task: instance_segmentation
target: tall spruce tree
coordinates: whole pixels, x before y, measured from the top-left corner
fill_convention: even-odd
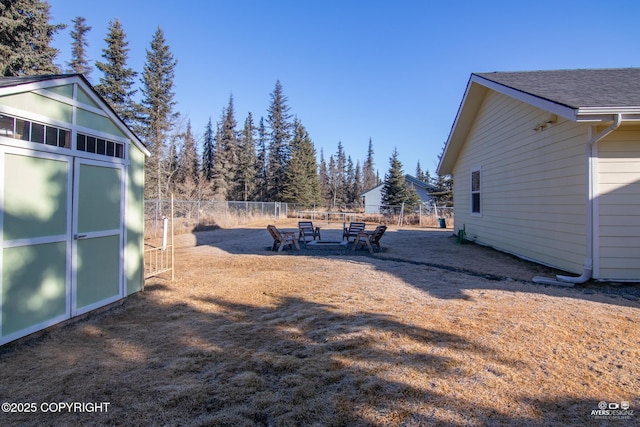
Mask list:
[[[73,25],[73,29],[70,33],[72,40],[72,50],[71,59],[67,64],[69,68],[70,72],[82,74],[88,79],[90,79],[92,68],[88,59],[86,49],[88,45],[86,34],[91,30],[90,26],[86,25],[86,18],[79,16],[72,20]]]
[[[213,130],[212,120],[210,116],[208,122],[206,126],[203,138],[203,151],[202,160],[201,164],[202,168],[201,172],[204,180],[211,181],[213,177],[213,173],[215,152],[215,136]]]
[[[258,137],[256,143],[256,164],[255,168],[257,173],[256,178],[256,182],[255,199],[259,201],[265,201],[267,197],[267,184],[268,180],[267,175],[267,161],[268,157],[267,152],[267,145],[268,137],[266,128],[263,117],[261,117],[259,123],[257,131],[258,133]]]
[[[333,207],[339,207],[344,208],[348,202],[348,195],[349,187],[347,179],[347,161],[345,152],[341,141],[339,141],[333,169],[330,167],[330,173],[332,176],[332,181],[334,189],[333,200]]]
[[[257,184],[256,178],[258,174],[256,167],[256,130],[253,122],[253,118],[250,111],[245,120],[243,129],[239,141],[238,148],[237,183],[241,196],[240,200],[246,201],[255,199]]]
[[[275,88],[271,96],[271,103],[268,110],[268,116],[267,121],[270,129],[269,154],[267,165],[268,192],[267,197],[269,201],[279,201],[283,196],[286,168],[289,158],[289,146],[291,135],[291,117],[287,103],[287,97],[284,95],[282,86],[279,80],[275,83]]]
[[[415,175],[416,179],[417,179],[423,182],[427,182],[426,180],[426,176],[422,169],[419,160],[417,163]]]
[[[327,167],[327,186],[329,201],[329,206],[331,210],[335,210],[339,203],[338,197],[339,189],[339,185],[340,185],[337,171],[336,162],[333,155],[330,155]]]
[[[397,149],[394,148],[394,150],[390,159],[390,168],[385,177],[382,192],[382,204],[385,206],[391,206],[395,207],[403,204],[414,205],[420,202],[414,188],[411,192],[411,188],[407,185],[401,163],[398,157],[399,155]]]
[[[49,24],[50,16],[50,6],[47,1],[37,0],[3,0],[0,4],[0,75],[7,76],[53,74],[59,73],[60,69],[53,63],[59,51],[51,46],[53,36],[59,31],[66,28],[66,24]]]
[[[374,152],[373,148],[372,139],[369,139],[367,155],[365,161],[363,165],[363,187],[366,192],[379,184],[379,179],[376,175],[374,160]]]
[[[108,33],[105,39],[107,46],[101,50],[104,62],[96,61],[96,66],[102,73],[99,82],[95,87],[96,91],[105,99],[123,121],[130,126],[134,125],[140,108],[135,102],[133,98],[137,91],[133,86],[138,73],[127,67],[129,49],[125,34],[119,20],[109,21]]]
[[[436,202],[438,206],[447,207],[453,207],[453,177],[450,175],[439,175],[433,180],[433,184],[437,187],[437,193],[435,196]],[[439,162],[443,157],[446,146],[446,142],[443,146],[438,158]]]
[[[362,208],[362,200],[361,195],[364,191],[362,180],[362,169],[358,160],[356,164],[354,175],[353,190],[354,200],[353,202],[356,209]]]
[[[198,182],[200,174],[199,171],[200,167],[197,153],[197,149],[190,120],[188,119],[185,132],[182,135],[183,141],[180,153],[179,160],[180,181],[183,182],[190,180],[194,182]]]
[[[188,120],[186,130],[182,135],[183,141],[179,155],[178,168],[178,172],[176,177],[178,193],[180,197],[190,200],[200,200],[206,196],[206,187],[200,171],[200,163],[197,151],[196,142],[192,130],[191,122]]]
[[[329,175],[329,171],[327,163],[325,160],[323,149],[321,147],[320,154],[319,176],[320,186],[320,190],[321,198],[322,202],[325,207],[331,207],[332,195],[330,182]]]
[[[355,192],[355,168],[351,156],[347,156],[346,167],[346,176],[345,189],[346,203],[348,207],[352,210],[356,203],[358,197]]]
[[[168,136],[179,114],[173,111],[175,105],[173,88],[173,84],[177,62],[174,58],[166,41],[162,30],[159,26],[152,39],[150,48],[146,52],[146,60],[142,77],[142,109],[141,124],[139,132],[144,138],[152,155],[147,160],[146,168],[145,197],[162,199],[164,195],[164,183],[170,176],[170,172],[166,166],[165,157]]]
[[[215,154],[213,165],[212,178],[213,198],[217,201],[222,201],[226,200],[229,193],[229,187],[230,183],[227,180],[227,172],[225,168],[226,162],[225,158],[224,137],[223,139],[222,123],[226,114],[226,109],[223,109],[221,121],[217,123],[216,127],[215,142]]]
[[[235,112],[233,96],[231,95],[223,117],[221,131],[221,147],[222,151],[218,151],[220,157],[221,157],[227,191],[225,198],[227,200],[241,200],[242,196],[242,189],[238,181],[238,165],[239,161],[238,146],[237,121],[235,118]]]
[[[282,202],[296,203],[308,207],[312,207],[320,202],[320,184],[318,179],[316,153],[314,145],[307,131],[300,121],[296,118],[293,123],[293,138],[291,142],[291,155],[287,166],[285,175],[286,177],[283,188]]]

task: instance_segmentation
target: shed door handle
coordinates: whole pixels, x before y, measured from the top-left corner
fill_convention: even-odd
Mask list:
[[[83,239],[87,237],[87,234],[76,234],[74,237],[75,240]]]

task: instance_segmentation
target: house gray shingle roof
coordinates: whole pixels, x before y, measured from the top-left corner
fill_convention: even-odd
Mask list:
[[[625,68],[623,69],[590,69],[508,72],[474,73],[475,75],[513,89],[556,103],[572,108],[597,107],[640,107],[640,68]]]

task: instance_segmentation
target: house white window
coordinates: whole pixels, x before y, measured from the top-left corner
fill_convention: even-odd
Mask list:
[[[479,168],[471,171],[471,213],[479,215],[481,214],[481,172]]]

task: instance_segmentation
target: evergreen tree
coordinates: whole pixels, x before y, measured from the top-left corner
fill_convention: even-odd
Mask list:
[[[145,197],[163,199],[163,182],[170,178],[170,172],[163,161],[167,147],[167,138],[179,114],[172,111],[175,105],[173,87],[173,83],[177,61],[173,57],[167,44],[162,30],[159,26],[153,37],[150,50],[146,50],[146,60],[142,77],[142,113],[139,134],[143,136],[151,153],[146,165]]]
[[[215,138],[215,150],[216,154],[214,159],[212,175],[213,195],[214,200],[221,201],[227,200],[227,197],[229,193],[229,184],[227,180],[227,171],[225,170],[224,147],[224,140],[222,134],[222,126],[220,122],[218,122],[216,127],[217,127]],[[226,110],[223,108],[223,116],[222,123],[224,120],[224,116],[226,116]]]
[[[385,177],[382,193],[383,193],[382,202],[383,206],[399,206],[403,204],[413,205],[419,202],[414,188],[411,192],[411,188],[406,184],[405,175],[402,169],[402,164],[398,158],[399,154],[395,148],[390,159],[390,168]]]
[[[267,142],[268,138],[263,116],[261,117],[259,123],[257,131],[258,135],[256,151],[256,164],[255,168],[256,172],[256,180],[255,199],[261,201],[266,200],[267,194]]]
[[[433,178],[430,173],[429,170],[426,170],[424,174],[424,177],[423,182],[430,184],[433,184]]]
[[[334,197],[334,206],[344,207],[348,202],[347,194],[349,189],[347,179],[346,165],[347,161],[343,146],[341,140],[338,143],[338,149],[335,160],[335,168],[332,172],[334,175],[334,180],[336,189]]]
[[[374,154],[372,142],[371,138],[369,139],[367,156],[364,163],[363,168],[363,188],[365,192],[373,188],[379,184],[379,178],[374,170]]]
[[[279,80],[276,83],[274,91],[271,95],[271,103],[269,108],[267,121],[270,128],[269,153],[267,168],[268,189],[267,198],[270,201],[278,201],[282,198],[286,168],[289,158],[290,131],[291,127],[289,109],[286,96],[284,95],[282,86]]]
[[[362,208],[362,200],[361,195],[364,191],[362,180],[362,175],[360,163],[361,162],[357,161],[354,174],[353,192],[354,198],[353,202],[354,208],[359,209],[357,208]]]
[[[327,187],[329,199],[329,206],[331,210],[334,210],[338,204],[338,190],[339,184],[337,176],[338,175],[337,171],[336,162],[332,154],[328,161]]]
[[[196,145],[192,130],[191,121],[189,120],[185,131],[183,135],[183,143],[179,158],[180,180],[181,182],[190,181],[197,182],[200,176],[199,169],[200,171],[200,166],[198,158]]]
[[[332,197],[331,196],[331,189],[329,179],[328,165],[327,164],[324,157],[323,149],[321,147],[320,156],[319,176],[320,186],[320,190],[321,198],[323,205],[327,207],[331,206]]]
[[[91,30],[91,27],[86,25],[86,18],[79,16],[72,20],[74,26],[70,34],[73,41],[72,46],[72,51],[71,60],[67,63],[71,73],[76,73],[83,74],[88,80],[92,71],[92,68],[87,57],[86,48],[89,45],[85,35]]]
[[[213,173],[215,152],[215,145],[212,121],[211,117],[210,117],[205,129],[203,140],[202,170],[203,179],[207,181],[211,181],[213,177]]]
[[[252,115],[249,111],[239,140],[238,153],[238,166],[237,181],[241,196],[240,200],[246,201],[249,200],[255,200],[256,186],[256,177],[258,174],[256,167],[257,163],[256,158],[256,137],[255,139],[256,130],[253,121]]]
[[[47,1],[39,0],[3,0],[0,4],[0,72],[2,76],[36,75],[45,74],[56,74],[60,72],[59,68],[53,62],[59,51],[50,45],[53,37],[58,31],[66,28],[66,24],[49,24],[50,16],[50,6]]]
[[[128,53],[128,43],[125,39],[126,36],[118,19],[109,22],[109,29],[105,41],[107,45],[102,51],[102,56],[106,62],[96,61],[96,66],[103,74],[95,88],[97,92],[101,95],[127,125],[132,126],[135,122],[140,108],[133,99],[137,89],[132,89],[137,72],[127,67]]]
[[[346,163],[346,173],[345,188],[346,204],[349,206],[354,206],[356,202],[358,197],[355,192],[355,170],[353,162],[350,155],[349,157],[348,155]]]
[[[221,132],[222,141],[220,147],[223,150],[217,152],[221,158],[224,175],[225,186],[227,190],[225,200],[242,200],[242,188],[239,184],[238,179],[238,167],[239,159],[237,138],[238,140],[237,129],[237,122],[235,118],[235,111],[234,107],[233,96],[231,95],[223,117]]]
[[[191,122],[188,120],[186,130],[183,135],[183,142],[179,157],[178,174],[176,178],[178,192],[182,198],[189,200],[202,200],[206,195],[206,185],[205,180],[201,179],[200,166],[195,139],[192,132]]]
[[[298,119],[294,119],[293,126],[293,138],[291,142],[291,155],[286,170],[282,199],[284,202],[295,203],[310,207],[320,202],[320,185],[317,172],[318,168],[315,148],[306,129]]]
[[[415,176],[416,178],[417,179],[423,182],[427,182],[426,180],[426,176],[422,169],[419,160],[417,163]]]
[[[438,175],[434,183],[437,188],[437,192],[434,196],[438,205],[442,207],[453,207],[453,179],[451,175]],[[439,162],[444,154],[446,146],[446,142],[442,148],[441,152],[438,156]]]

